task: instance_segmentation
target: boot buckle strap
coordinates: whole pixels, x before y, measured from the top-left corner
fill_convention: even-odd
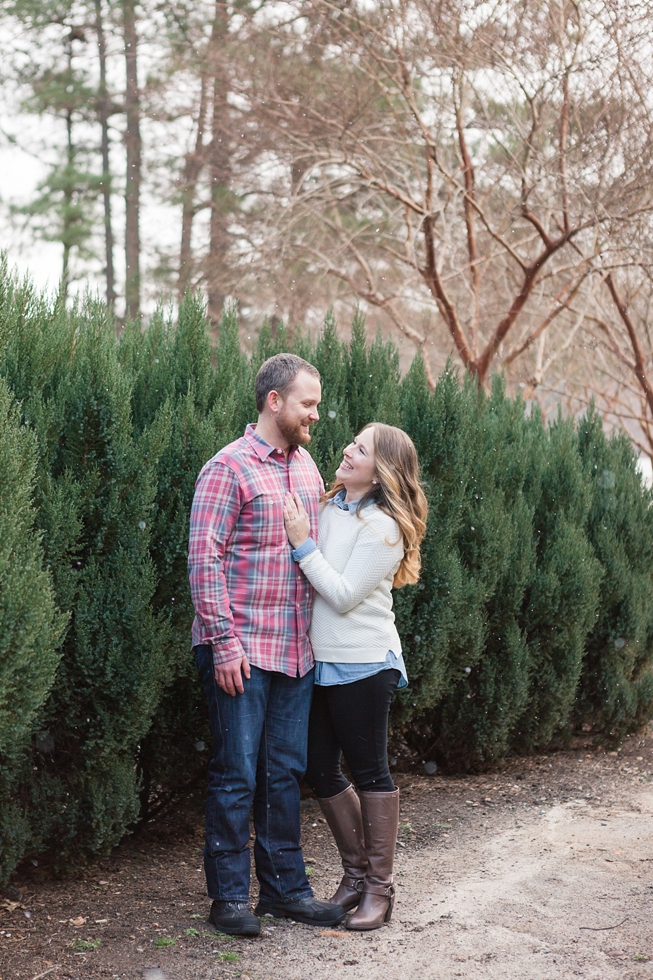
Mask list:
[[[342,882],[345,886],[359,893],[363,893],[364,883],[364,877],[360,877],[349,874],[345,874],[343,877]]]
[[[366,882],[363,889],[364,893],[390,898],[394,897],[395,891],[393,883],[390,883],[386,885],[379,885],[371,884]]]

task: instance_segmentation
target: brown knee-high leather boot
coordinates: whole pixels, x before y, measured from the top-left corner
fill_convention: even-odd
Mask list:
[[[346,923],[348,929],[359,930],[373,930],[390,921],[394,903],[393,867],[398,828],[399,808],[399,789],[391,793],[361,792],[360,796],[365,839],[365,849],[368,865],[361,899],[357,909]]]
[[[328,901],[340,905],[348,911],[357,906],[360,900],[367,866],[367,859],[365,855],[363,823],[359,798],[351,785],[347,789],[333,797],[317,799],[338,847],[344,871],[344,875],[336,892]]]

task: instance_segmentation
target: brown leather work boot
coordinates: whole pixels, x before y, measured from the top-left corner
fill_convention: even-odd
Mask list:
[[[342,906],[347,912],[356,907],[360,901],[367,865],[367,859],[365,854],[363,825],[360,801],[352,785],[334,797],[317,799],[338,847],[344,871],[344,875],[336,892],[328,901]]]
[[[346,923],[348,929],[363,931],[379,928],[383,923],[390,921],[394,903],[393,868],[399,816],[399,790],[389,793],[361,792],[360,796],[365,840],[365,849],[368,863],[362,896],[357,909]]]

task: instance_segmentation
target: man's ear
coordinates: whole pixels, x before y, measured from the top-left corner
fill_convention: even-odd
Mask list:
[[[273,414],[277,414],[281,407],[282,400],[279,394],[276,390],[271,390],[267,396],[267,404],[270,410]]]

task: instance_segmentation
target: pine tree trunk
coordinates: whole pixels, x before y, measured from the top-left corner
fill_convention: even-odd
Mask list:
[[[109,155],[109,102],[106,75],[106,41],[102,17],[102,0],[95,0],[96,26],[100,80],[98,98],[98,116],[101,129],[102,191],[104,210],[105,242],[105,269],[107,306],[112,311],[115,303],[115,278],[113,260],[113,249],[114,245],[112,228],[110,160]]]
[[[126,70],[126,82],[125,101],[127,120],[125,137],[127,170],[126,175],[125,202],[126,221],[125,230],[125,256],[126,272],[125,287],[126,315],[127,319],[137,319],[139,315],[140,299],[140,238],[139,225],[141,169],[140,100],[137,72],[137,41],[135,0],[123,0],[122,7]]]
[[[73,190],[72,183],[72,175],[74,168],[74,148],[72,138],[72,112],[69,108],[66,113],[67,155],[67,177],[64,183],[63,193],[64,197],[63,222],[63,254],[61,284],[61,295],[64,302],[67,298],[70,274],[70,254],[71,250],[70,235],[70,225],[72,209]]]
[[[204,152],[203,137],[208,107],[208,88],[209,80],[206,71],[202,71],[200,82],[200,95],[197,119],[197,129],[194,149],[186,154],[183,178],[182,195],[182,225],[179,262],[178,295],[181,302],[188,287],[192,272],[192,225],[196,210],[196,194],[197,184],[204,162]]]
[[[224,68],[224,59],[220,57],[220,48],[227,34],[229,20],[226,2],[216,2],[211,44],[211,57],[210,68],[213,78],[212,92],[213,100],[211,141],[208,147],[209,171],[211,194],[210,243],[206,269],[209,318],[214,325],[220,321],[225,295],[225,263],[228,244],[227,226],[229,210],[230,178],[229,138],[227,93],[229,89],[227,73]]]

